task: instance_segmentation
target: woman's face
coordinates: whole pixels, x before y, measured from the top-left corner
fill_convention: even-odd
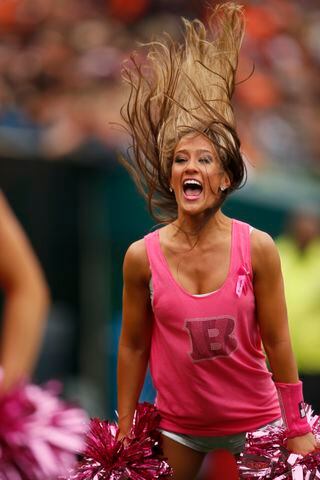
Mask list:
[[[178,206],[178,210],[188,214],[196,215],[201,213],[208,209],[220,204],[221,200],[221,187],[227,189],[230,185],[230,181],[228,176],[223,169],[213,145],[204,135],[198,134],[190,134],[181,138],[174,150],[170,184],[174,192]]]

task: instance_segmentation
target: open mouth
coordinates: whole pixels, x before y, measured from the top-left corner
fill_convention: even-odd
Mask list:
[[[198,198],[201,194],[203,190],[203,187],[201,182],[197,180],[193,179],[186,179],[183,183],[183,191],[186,198],[194,200]]]

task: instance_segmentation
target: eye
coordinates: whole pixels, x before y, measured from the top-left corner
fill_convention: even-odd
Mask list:
[[[212,163],[212,158],[210,157],[200,157],[199,160],[200,163],[208,164]]]
[[[174,160],[175,163],[182,163],[188,160],[184,159],[186,158],[180,157],[176,157]]]

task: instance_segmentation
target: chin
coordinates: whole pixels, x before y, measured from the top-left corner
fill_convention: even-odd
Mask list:
[[[181,212],[188,215],[195,216],[203,214],[207,209],[205,206],[191,205],[186,205],[188,206],[183,205],[182,207],[181,205]]]
[[[216,204],[206,205],[180,205],[179,209],[184,215],[188,215],[194,217],[198,216],[209,215],[208,216],[213,214],[220,208],[220,204],[218,203],[214,203]]]

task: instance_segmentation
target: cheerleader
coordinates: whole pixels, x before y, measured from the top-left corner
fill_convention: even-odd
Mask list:
[[[77,462],[77,454],[84,449],[84,440],[89,421],[86,413],[79,407],[67,404],[59,398],[60,388],[56,381],[42,387],[28,383],[35,365],[41,345],[42,336],[49,306],[49,291],[40,265],[24,232],[2,193],[0,193],[0,281],[4,296],[4,304],[2,318],[0,357],[0,480],[53,480],[65,477]]]
[[[148,65],[144,68],[132,57],[132,66],[127,66],[123,75],[132,90],[122,113],[132,140],[130,157],[123,159],[155,218],[162,223],[161,227],[130,245],[124,259],[123,318],[118,358],[118,407],[121,436],[129,433],[148,363],[157,393],[156,404],[161,416],[160,426],[164,453],[173,469],[175,480],[194,480],[207,453],[224,449],[236,456],[243,450],[246,432],[283,419],[286,427],[287,449],[304,455],[315,450],[317,445],[305,415],[302,390],[290,341],[280,262],[276,247],[268,234],[238,220],[224,216],[221,208],[227,197],[242,184],[245,176],[245,165],[241,154],[231,101],[234,89],[239,51],[244,31],[243,9],[235,3],[226,3],[215,8],[207,30],[200,21],[184,21],[185,35],[181,45],[168,38],[149,43]],[[272,371],[266,367],[265,351]]]
[[[49,305],[49,290],[41,268],[28,239],[2,193],[0,191],[0,282],[4,297],[4,302],[0,340],[0,365],[3,377],[0,383],[0,394],[9,390],[22,380],[29,378],[32,372],[38,356]]]

